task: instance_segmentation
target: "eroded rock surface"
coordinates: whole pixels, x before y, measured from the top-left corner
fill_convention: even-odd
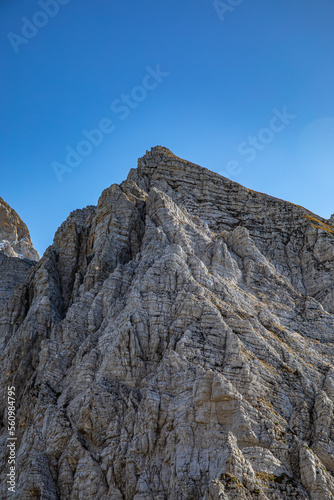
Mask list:
[[[155,147],[143,157],[121,185],[113,185],[103,192],[97,206],[73,212],[57,231],[53,244],[33,269],[24,286],[17,288],[2,310],[0,329],[1,347],[1,387],[16,386],[17,395],[17,498],[142,500],[295,499],[329,500],[334,498],[334,300],[334,221],[323,219],[298,206],[250,190],[198,166],[175,157],[167,148]],[[1,424],[1,474],[6,475],[6,394],[2,390],[0,405]],[[0,498],[10,498],[3,480]]]
[[[16,286],[24,283],[31,268],[39,259],[39,254],[33,247],[28,229],[15,211],[0,197],[0,311],[3,306],[12,295]]]
[[[3,306],[13,294],[15,287],[19,284],[23,284],[27,278],[28,273],[31,267],[35,264],[27,259],[11,258],[0,251],[0,311]]]
[[[37,251],[33,247],[28,229],[26,225],[15,211],[0,197],[0,253],[4,254],[10,257],[14,257],[23,259],[24,258],[37,262],[40,257]]]

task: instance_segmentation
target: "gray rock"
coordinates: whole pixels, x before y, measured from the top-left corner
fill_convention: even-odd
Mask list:
[[[28,229],[17,213],[0,197],[0,254],[2,253],[10,257],[25,258],[37,262],[40,257],[37,251],[33,247]]]
[[[39,254],[33,247],[28,229],[15,211],[0,197],[0,310],[13,294],[16,286],[24,283],[32,266],[39,260]],[[17,290],[16,297],[21,293]]]
[[[29,271],[34,264],[33,262],[27,259],[11,258],[0,251],[0,310],[12,295],[16,286],[16,285],[24,283],[27,277]]]
[[[17,394],[17,498],[68,499],[182,500],[187,499],[330,499],[334,497],[334,369],[334,314],[333,294],[334,272],[334,224],[296,205],[253,191],[178,157],[160,146],[148,151],[121,186],[113,185],[103,192],[97,206],[73,212],[58,230],[52,245],[2,309],[0,328],[2,387],[15,386]],[[6,393],[2,390],[0,404],[2,428],[0,439],[2,477],[7,473]],[[0,497],[10,498],[3,480]]]

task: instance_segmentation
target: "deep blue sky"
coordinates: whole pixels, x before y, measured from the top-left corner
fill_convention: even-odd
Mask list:
[[[302,205],[327,218],[334,212],[333,190],[334,186],[334,0],[245,0],[219,16],[212,1],[192,0],[161,2],[154,0],[131,1],[125,0],[63,0],[55,16],[35,15],[41,8],[37,0],[3,0],[0,4],[1,126],[1,175],[0,194],[21,216],[28,225],[36,248],[42,253],[52,241],[54,232],[72,210],[96,203],[102,190],[115,182],[121,182],[145,151],[158,144],[166,146],[179,156],[226,175],[246,186]],[[95,129],[105,117],[111,120],[113,129],[72,172],[65,173],[60,183],[51,165],[55,162],[65,163],[66,147],[75,148],[84,138],[81,131]],[[153,70],[158,66],[165,75],[153,90],[140,89],[149,67]],[[112,111],[110,106],[132,91],[137,98],[137,104],[131,97],[129,112]],[[20,38],[27,20],[42,24],[31,38]],[[273,117],[285,108],[290,117],[284,125]],[[147,76],[145,83],[153,88],[155,81]]]

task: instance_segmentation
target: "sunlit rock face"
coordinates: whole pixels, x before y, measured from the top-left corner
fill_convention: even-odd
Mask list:
[[[15,386],[17,395],[16,490],[18,498],[147,500],[296,499],[328,500],[334,498],[334,303],[334,223],[317,216],[301,207],[251,190],[173,155],[168,149],[159,146],[146,153],[121,185],[113,185],[102,193],[97,206],[73,212],[55,234],[54,242],[2,309],[0,327],[1,387]],[[1,471],[4,478],[7,472],[7,432],[1,428]],[[2,390],[0,404],[2,424],[6,426],[6,393]],[[4,480],[1,484],[1,498],[10,498]]]
[[[36,262],[40,259],[38,252],[33,247],[28,229],[17,213],[0,197],[0,252],[10,257],[25,258]]]

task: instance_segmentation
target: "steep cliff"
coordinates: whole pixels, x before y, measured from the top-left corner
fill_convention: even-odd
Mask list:
[[[0,309],[13,293],[15,285],[24,283],[30,269],[39,259],[39,254],[33,247],[28,229],[15,211],[0,197]]]
[[[15,211],[0,197],[0,252],[10,257],[25,258],[36,262],[40,259],[38,252],[33,247],[28,229],[26,225]]]
[[[23,284],[27,277],[29,271],[34,264],[33,262],[26,259],[12,258],[5,255],[4,253],[0,252],[0,311],[3,306],[13,294],[15,287],[19,284]]]
[[[325,500],[334,499],[334,300],[334,223],[316,216],[302,207],[250,190],[205,169],[174,156],[167,148],[155,147],[142,158],[121,185],[113,185],[102,193],[97,206],[73,212],[58,230],[52,245],[33,269],[24,286],[18,288],[2,310],[0,319],[1,387],[16,386],[17,421],[16,441],[16,498],[145,500],[222,499],[302,499]],[[1,391],[1,477],[7,474],[7,393]],[[0,490],[1,498],[11,498],[4,480]]]

